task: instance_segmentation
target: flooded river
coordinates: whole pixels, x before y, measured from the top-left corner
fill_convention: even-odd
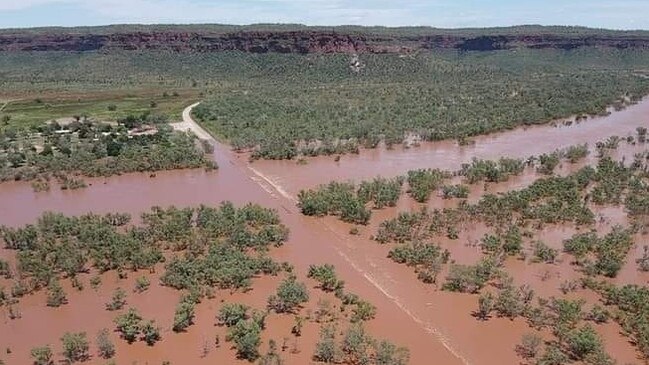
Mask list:
[[[291,232],[289,242],[273,254],[277,259],[292,262],[303,276],[310,264],[330,263],[335,265],[347,288],[378,306],[378,317],[368,325],[371,333],[410,348],[412,364],[514,364],[518,361],[513,348],[527,328],[525,322],[500,319],[482,322],[471,316],[477,301],[475,296],[446,293],[418,281],[410,268],[394,263],[386,257],[387,248],[367,240],[377,223],[394,215],[397,208],[376,212],[371,226],[361,228],[362,233],[359,237],[348,235],[349,226],[332,218],[318,219],[301,216],[293,200],[299,190],[334,180],[361,180],[379,175],[394,176],[416,168],[456,169],[471,158],[526,157],[581,143],[593,143],[609,136],[635,134],[636,127],[649,125],[649,100],[639,104],[606,117],[593,119],[569,126],[538,126],[475,138],[473,145],[461,147],[452,142],[425,143],[416,148],[387,150],[380,148],[342,157],[337,163],[332,157],[310,158],[307,165],[299,165],[292,161],[259,161],[249,164],[244,156],[234,154],[224,146],[216,146],[214,157],[220,168],[216,172],[192,171],[161,172],[152,178],[145,174],[132,174],[104,179],[86,179],[92,185],[83,190],[34,193],[30,185],[23,183],[5,183],[0,186],[0,224],[16,226],[32,222],[45,211],[56,211],[71,215],[86,213],[126,212],[137,215],[153,206],[169,206],[216,205],[225,200],[240,204],[252,202],[276,209]],[[44,338],[58,338],[63,331],[86,328],[91,333],[102,327],[92,321],[111,327],[111,321],[105,311],[98,312],[82,308],[101,306],[106,300],[87,295],[72,296],[70,305],[57,309],[57,319],[50,323],[47,314],[55,310],[45,307],[40,293],[25,300],[22,319],[13,321],[4,319],[0,326],[0,345],[10,346],[18,359],[23,360],[31,347],[41,345]],[[156,363],[169,358],[173,364],[185,363],[190,357],[193,363],[214,363],[215,357],[197,357],[202,331],[209,332],[213,321],[206,319],[208,323],[186,335],[180,346],[171,348],[163,343],[154,347],[120,345],[118,359],[144,359]],[[156,313],[156,307],[164,308],[166,318],[172,318],[176,298],[164,288],[158,288],[137,306],[145,313]],[[613,340],[619,363],[635,362],[636,352],[624,340]],[[310,348],[307,353],[289,359],[289,363],[302,364],[309,362]],[[199,313],[198,324],[216,312],[211,305]],[[273,282],[263,277],[258,285],[271,287],[268,291],[259,289],[259,293],[272,291]],[[50,329],[34,336],[46,320]],[[601,330],[613,333],[619,328],[610,326]],[[265,298],[254,298],[263,306]],[[459,252],[477,248],[461,248]],[[317,332],[306,336],[317,337]]]

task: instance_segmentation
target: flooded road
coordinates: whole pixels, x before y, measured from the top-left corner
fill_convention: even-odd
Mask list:
[[[362,151],[360,155],[343,156],[338,163],[331,157],[310,159],[307,165],[301,166],[292,161],[259,161],[249,165],[244,156],[237,156],[224,146],[215,147],[214,157],[220,168],[212,173],[199,170],[160,172],[153,179],[146,174],[132,174],[104,179],[86,179],[92,185],[83,190],[34,193],[30,185],[23,183],[7,183],[0,185],[0,224],[15,226],[31,223],[45,211],[56,211],[71,215],[86,213],[127,212],[135,216],[153,206],[216,205],[227,199],[237,204],[253,202],[278,210],[283,223],[292,231],[286,246],[272,252],[275,259],[292,262],[302,276],[311,264],[332,263],[349,289],[377,306],[378,317],[368,325],[373,336],[388,338],[396,344],[410,347],[412,364],[513,364],[519,361],[513,349],[527,329],[525,322],[497,319],[486,322],[478,321],[470,314],[476,309],[476,297],[439,291],[433,286],[420,283],[411,269],[393,262],[386,257],[387,248],[368,240],[379,221],[394,215],[399,208],[377,211],[371,225],[362,228],[360,237],[348,235],[350,226],[331,218],[320,219],[301,216],[294,203],[294,197],[298,190],[334,180],[359,180],[379,175],[394,176],[415,168],[456,169],[471,158],[526,157],[581,143],[593,143],[614,134],[624,136],[634,133],[637,126],[648,126],[649,100],[639,104],[604,118],[593,119],[568,127],[541,126],[476,138],[473,146],[459,147],[453,142],[426,143],[419,147],[402,151],[400,147],[390,151],[383,149]],[[6,319],[0,330],[0,345],[9,342],[15,353],[27,353],[31,347],[43,344],[29,337],[45,320],[45,314],[59,311],[43,307],[43,300],[30,300],[24,318],[8,326]],[[177,363],[196,358],[194,363],[209,363],[195,355],[201,333],[194,333],[173,352],[164,346],[143,349],[137,346],[120,346],[119,351],[138,359],[157,361],[168,355]],[[78,311],[79,318],[71,323],[82,329],[87,318],[94,318],[94,311]],[[633,349],[628,345],[621,353],[620,363],[635,362]],[[288,363],[303,364],[310,356],[289,358]],[[53,327],[62,330],[72,326],[62,319]],[[155,296],[169,303],[171,294],[163,291]],[[164,304],[171,317],[175,302]],[[142,307],[156,306],[156,301],[147,301]],[[457,248],[458,252],[477,249]],[[15,338],[4,331],[10,328]],[[192,355],[188,355],[186,347],[191,347]],[[201,325],[201,332],[210,326]],[[95,326],[87,330],[94,334]]]

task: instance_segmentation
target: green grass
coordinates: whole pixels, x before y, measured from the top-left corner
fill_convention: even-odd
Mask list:
[[[188,105],[196,101],[199,97],[196,92],[192,91],[173,96],[171,91],[169,96],[163,97],[161,93],[153,96],[134,93],[129,95],[120,95],[110,94],[95,96],[88,100],[81,95],[76,99],[63,99],[59,97],[26,99],[8,102],[2,111],[1,115],[9,115],[12,119],[0,128],[37,126],[47,121],[60,118],[68,118],[76,116],[87,116],[100,121],[115,121],[130,115],[138,115],[148,112],[167,116],[170,121],[180,121],[182,110]]]

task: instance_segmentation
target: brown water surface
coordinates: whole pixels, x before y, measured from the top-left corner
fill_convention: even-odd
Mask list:
[[[475,145],[459,147],[453,142],[425,143],[419,148],[387,150],[381,148],[343,157],[337,163],[330,156],[310,159],[303,167],[291,161],[259,161],[249,165],[243,156],[236,156],[224,146],[216,146],[214,157],[220,168],[217,172],[191,171],[161,172],[153,179],[144,174],[132,174],[105,179],[88,179],[91,186],[84,190],[36,193],[25,183],[0,184],[0,224],[16,226],[32,222],[45,211],[56,211],[72,215],[90,212],[126,212],[137,215],[155,205],[168,206],[216,205],[227,199],[237,204],[254,202],[279,211],[282,221],[291,229],[291,237],[285,246],[273,252],[275,259],[292,262],[303,276],[310,264],[333,263],[349,289],[378,306],[378,318],[369,324],[371,334],[410,347],[412,364],[513,364],[519,361],[512,348],[527,329],[525,322],[500,319],[484,322],[478,321],[470,315],[476,309],[477,297],[438,291],[436,287],[419,282],[411,269],[393,262],[386,257],[388,248],[368,240],[380,221],[394,216],[397,211],[411,209],[417,205],[403,198],[396,208],[376,212],[370,226],[361,228],[361,236],[348,235],[350,227],[333,218],[319,219],[302,216],[294,205],[298,190],[334,180],[361,180],[379,175],[394,176],[416,168],[456,169],[471,158],[526,157],[581,143],[593,143],[609,136],[633,134],[637,126],[647,126],[649,100],[637,105],[603,118],[597,118],[567,127],[532,127],[475,138]],[[46,341],[55,344],[65,330],[87,330],[92,336],[99,327],[112,327],[112,319],[102,307],[110,291],[102,290],[101,295],[72,294],[67,308],[44,308],[43,292],[26,298],[22,319],[0,323],[0,343],[14,349],[11,359],[20,364],[26,363],[29,349]],[[173,363],[204,363],[232,358],[233,352],[227,348],[214,350],[205,360],[199,357],[199,349],[203,341],[214,336],[212,316],[219,305],[218,301],[201,304],[196,325],[185,334],[163,333],[163,343],[153,347],[119,344],[120,359],[156,363],[164,359],[174,359]],[[155,317],[165,328],[169,327],[178,293],[160,287],[133,300],[147,317]],[[480,238],[482,232],[478,230],[458,241],[445,242],[460,262],[473,262],[479,258],[478,248],[466,243]],[[537,284],[541,282],[539,271],[518,260],[507,264],[521,281]],[[261,307],[276,283],[271,277],[257,280],[250,301]],[[558,282],[574,271],[566,260],[554,269],[554,279],[539,286],[544,294],[555,293]],[[635,351],[622,340],[614,340],[615,348],[611,350],[621,362],[634,362]],[[291,318],[271,318],[267,335],[279,339],[290,326]],[[530,184],[535,174],[531,172],[510,183],[489,186],[496,192]],[[311,345],[299,355],[288,357],[288,363],[303,364],[308,362],[313,349]],[[550,232],[546,233],[553,246],[570,232]],[[310,328],[305,336],[305,343],[314,344],[318,329]],[[635,280],[633,269],[625,267],[622,281]],[[431,207],[442,207],[448,203],[433,199]],[[616,325],[608,325],[602,333],[615,333]]]
[[[457,170],[462,163],[468,162],[475,157],[483,159],[496,159],[502,157],[527,158],[567,147],[573,145],[587,143],[593,146],[596,142],[614,135],[624,137],[636,134],[636,127],[649,127],[649,97],[637,104],[604,117],[596,117],[566,126],[560,122],[555,128],[550,124],[516,129],[473,138],[473,145],[460,146],[454,141],[423,143],[419,146],[405,149],[401,146],[396,146],[391,150],[381,147],[374,149],[364,149],[357,155],[343,155],[337,163],[332,157],[324,156],[307,159],[308,164],[296,166],[296,161],[256,161],[252,164],[253,168],[293,196],[302,189],[313,187],[331,180],[345,180],[362,181],[379,175],[388,177],[404,174],[409,170],[424,168],[439,168],[443,170]],[[247,156],[240,156],[243,160]]]

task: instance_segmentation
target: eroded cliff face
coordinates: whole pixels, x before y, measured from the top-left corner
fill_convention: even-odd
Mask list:
[[[166,50],[180,52],[194,51],[199,52],[239,51],[255,53],[382,53],[405,53],[423,49],[456,49],[468,51],[490,51],[525,47],[536,49],[554,48],[559,49],[573,49],[586,46],[597,47],[649,49],[649,36],[621,36],[597,35],[582,36],[537,34],[468,36],[456,35],[438,35],[392,36],[365,34],[350,34],[316,31],[296,31],[264,32],[256,31],[225,33],[210,33],[166,31],[162,32],[141,32],[106,34],[47,33],[37,34],[17,31],[13,33],[0,34],[0,51],[68,51],[72,52],[122,50]]]

